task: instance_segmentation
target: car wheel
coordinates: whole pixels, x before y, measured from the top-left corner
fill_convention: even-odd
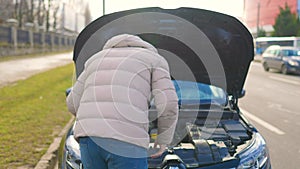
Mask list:
[[[269,68],[266,62],[264,62],[263,65],[263,67],[265,71],[269,71]]]
[[[282,65],[281,70],[282,74],[288,74],[288,70],[286,65]]]

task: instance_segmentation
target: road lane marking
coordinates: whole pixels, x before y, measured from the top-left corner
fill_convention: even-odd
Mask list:
[[[290,80],[278,77],[272,76],[270,76],[268,77],[274,80],[278,80],[279,81],[288,83],[298,85],[300,84],[299,82],[292,80]]]
[[[245,116],[261,125],[267,129],[279,135],[283,135],[286,133],[276,127],[261,119],[252,114],[247,111],[243,109],[241,109],[242,112]]]
[[[299,113],[297,113],[285,108],[280,104],[276,103],[267,102],[269,108],[275,109],[281,112],[284,112],[289,113],[295,115],[300,115]]]

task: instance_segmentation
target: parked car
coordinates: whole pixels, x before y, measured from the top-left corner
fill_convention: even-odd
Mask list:
[[[299,74],[300,72],[300,49],[294,47],[284,46],[273,45],[269,47],[268,47],[262,56],[263,56],[262,64],[265,71],[269,71],[269,69],[276,69],[280,71],[284,74],[292,73],[296,73]]]
[[[271,169],[270,157],[265,140],[252,124],[248,122],[239,108],[238,100],[246,94],[243,88],[250,64],[254,56],[252,36],[241,22],[230,16],[210,11],[190,8],[169,9],[153,8],[145,8],[113,13],[100,17],[85,28],[76,40],[73,59],[75,63],[77,77],[81,74],[85,61],[102,49],[103,45],[110,37],[124,32],[137,35],[154,45],[169,63],[170,71],[179,100],[179,116],[173,141],[160,158],[148,158],[148,168],[177,169],[191,168],[196,169]],[[73,137],[73,126],[62,140],[59,152],[59,168],[64,169],[84,168],[81,162],[79,143]],[[156,130],[156,123],[157,111],[152,103],[149,112],[149,153],[156,151],[153,147],[154,141],[152,135]]]

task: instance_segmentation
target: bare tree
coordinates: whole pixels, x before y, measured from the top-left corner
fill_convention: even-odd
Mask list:
[[[44,24],[45,12],[46,8],[45,10],[45,5],[44,0],[39,0],[37,13],[37,17],[38,25],[41,26]]]
[[[28,22],[26,21],[30,20],[29,11],[28,2],[25,0],[16,0],[15,2],[15,6],[14,19],[15,17],[18,21],[19,25],[17,26],[22,27],[23,27],[24,22]]]
[[[57,14],[58,16],[59,6],[55,6],[57,7],[54,7],[53,14],[54,22],[53,20],[53,25],[52,25],[54,30],[58,29],[57,28],[58,17]]]
[[[12,1],[4,0],[0,0],[0,23],[6,22],[4,21],[8,19],[10,18],[13,18],[14,16],[14,5]]]
[[[25,13],[25,18],[23,20],[24,23],[28,22],[32,22],[33,21],[30,15],[30,11],[28,1],[26,0],[22,0],[23,2],[23,6],[20,7],[24,8],[23,11],[23,16]]]
[[[51,3],[52,0],[48,0],[48,7],[46,13],[46,30],[48,33],[50,26],[50,17]]]
[[[14,15],[13,17],[18,20],[18,12],[20,1],[21,0],[15,0],[15,4]]]
[[[34,17],[34,8],[35,8],[34,4],[34,0],[30,0],[30,9],[28,13],[29,13],[28,16],[28,22],[29,22],[33,23],[35,18]]]
[[[25,1],[21,0],[18,2],[20,3],[16,3],[17,13],[17,19],[19,23],[19,27],[22,27],[23,25],[23,7],[22,9],[23,3]]]

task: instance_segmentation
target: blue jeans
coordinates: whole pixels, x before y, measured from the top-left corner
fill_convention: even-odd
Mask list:
[[[83,137],[79,139],[80,145],[81,158],[84,168],[85,169],[148,169],[147,158],[147,150],[144,148],[138,146],[113,139],[94,137]]]

